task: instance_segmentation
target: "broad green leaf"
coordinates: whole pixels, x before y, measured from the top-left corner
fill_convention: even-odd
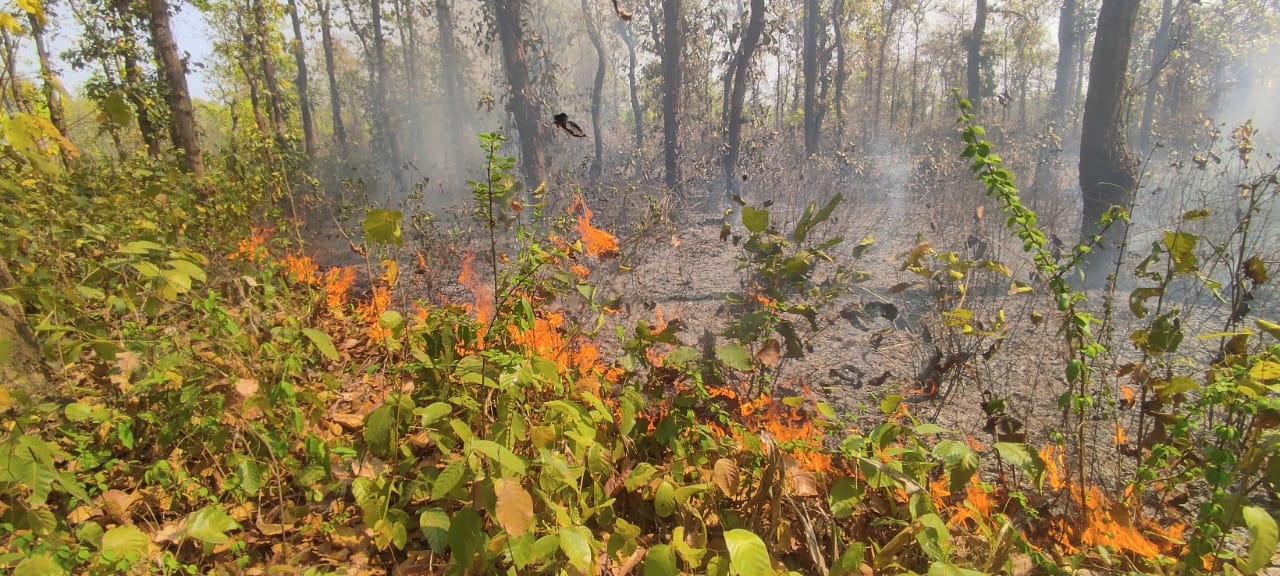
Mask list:
[[[856,506],[860,503],[864,493],[857,483],[844,476],[835,478],[830,491],[830,509],[832,516],[838,519],[843,519],[852,516]]]
[[[220,544],[230,539],[226,532],[240,528],[239,524],[233,519],[220,507],[215,505],[203,508],[187,516],[185,532],[186,536],[193,538],[207,544]]]
[[[494,481],[494,487],[496,495],[495,516],[502,528],[511,536],[520,536],[528,532],[534,520],[534,511],[532,497],[522,486],[518,479],[510,478],[499,478]]]
[[[67,405],[64,409],[64,413],[69,421],[78,423],[87,420],[91,415],[93,410],[91,406],[80,402],[74,402]]]
[[[136,255],[141,255],[146,254],[152,251],[161,251],[165,248],[157,243],[151,241],[141,240],[137,240],[129,243],[117,250],[118,253]]]
[[[652,547],[647,551],[643,566],[643,576],[679,576],[680,573],[676,565],[676,557],[674,552],[669,545],[664,544],[660,544]]]
[[[674,511],[676,507],[676,491],[674,486],[667,480],[663,480],[659,485],[655,492],[654,501],[655,512],[662,518],[670,516]]]
[[[301,331],[316,347],[325,357],[332,361],[339,361],[339,356],[329,336],[325,333],[319,330],[311,328],[302,328]]]
[[[438,554],[442,554],[447,550],[449,539],[450,519],[448,514],[441,508],[432,508],[423,511],[420,515],[419,522],[423,535],[431,549]]]
[[[421,425],[427,426],[451,414],[453,406],[445,402],[435,402],[425,407],[414,410],[415,415],[419,416]]]
[[[1246,558],[1237,560],[1237,567],[1246,574],[1254,574],[1266,567],[1280,544],[1280,532],[1278,532],[1276,520],[1265,509],[1255,506],[1246,506],[1242,511],[1242,515],[1249,532],[1249,541]]]
[[[949,488],[953,493],[962,490],[976,472],[979,464],[979,458],[977,453],[962,442],[945,439],[938,442],[932,450],[933,455],[943,461],[949,480]]]
[[[955,565],[944,561],[935,561],[931,566],[926,576],[985,576],[985,573],[964,568]]]
[[[993,446],[1002,459],[1028,472],[1037,479],[1037,484],[1047,465],[1038,452],[1029,448],[1026,444],[1011,442],[998,442]]]
[[[433,500],[442,500],[462,481],[466,468],[466,463],[464,458],[455,458],[443,469],[437,477],[432,487],[432,494],[431,496]]]
[[[507,447],[488,440],[472,440],[471,446],[474,450],[497,462],[502,469],[523,476],[526,470],[526,464],[524,460]]]
[[[1255,319],[1255,324],[1262,330],[1274,338],[1280,341],[1280,325],[1263,319]]]
[[[368,414],[365,419],[362,432],[364,440],[372,452],[381,457],[388,457],[395,451],[395,441],[398,431],[396,419],[396,410],[394,406],[388,404],[384,404]]]
[[[452,519],[448,532],[449,547],[452,552],[451,562],[457,567],[465,569],[471,565],[477,552],[481,550],[485,542],[485,535],[482,528],[482,520],[476,511],[471,508],[463,508],[456,513]]]
[[[750,207],[744,207],[742,210],[742,221],[747,230],[753,233],[757,233],[762,232],[768,228],[769,222],[769,211]]]
[[[111,529],[103,534],[101,551],[103,558],[112,563],[122,560],[132,563],[146,556],[148,549],[148,536],[136,527],[131,525],[122,525]]]
[[[737,344],[724,344],[715,347],[715,354],[718,359],[727,366],[738,370],[749,371],[753,369],[753,366],[750,354],[745,347]]]
[[[50,556],[42,554],[25,558],[14,568],[13,576],[58,576],[66,573],[61,566]]]
[[[401,222],[403,215],[401,211],[384,209],[372,209],[367,212],[363,225],[366,241],[375,244],[391,244],[398,245],[402,244]]]
[[[634,467],[624,483],[627,490],[631,492],[635,492],[641,487],[647,484],[657,471],[653,465],[646,462],[641,462]]]
[[[1166,231],[1164,235],[1164,244],[1171,258],[1175,265],[1174,269],[1176,273],[1184,274],[1196,272],[1198,268],[1198,260],[1195,254],[1195,249],[1200,236],[1186,232],[1180,232]]]
[[[732,529],[724,533],[724,537],[729,556],[732,569],[742,576],[771,576],[775,575],[766,546],[759,536],[745,529]]]
[[[111,92],[100,104],[103,113],[99,118],[99,122],[108,123],[120,128],[126,128],[132,125],[134,118],[134,114],[131,107],[122,95],[118,92]]]
[[[592,539],[591,531],[587,527],[581,526],[561,528],[558,535],[560,548],[564,552],[570,563],[582,573],[587,573],[591,567],[593,554],[591,545]]]

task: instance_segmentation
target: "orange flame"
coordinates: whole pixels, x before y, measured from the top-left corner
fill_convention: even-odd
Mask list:
[[[489,288],[475,272],[472,266],[475,259],[475,253],[468,252],[464,257],[458,281],[472,292],[475,298],[474,308],[477,320],[481,324],[486,324],[495,312],[493,296]]]
[[[582,209],[575,228],[581,239],[585,253],[598,258],[608,258],[616,256],[619,247],[616,237],[609,233],[594,227],[591,224],[592,212],[585,204],[579,195],[569,210]]]

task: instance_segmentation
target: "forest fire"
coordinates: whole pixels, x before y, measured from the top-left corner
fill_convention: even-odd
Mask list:
[[[577,196],[569,211],[580,211],[575,229],[578,233],[582,242],[584,251],[588,254],[597,258],[606,259],[616,256],[619,248],[617,239],[614,235],[593,226],[591,222],[593,212],[586,205],[581,196]]]

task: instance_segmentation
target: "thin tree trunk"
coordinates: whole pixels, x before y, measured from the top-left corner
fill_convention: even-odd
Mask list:
[[[981,88],[981,50],[986,27],[988,7],[987,0],[977,0],[974,24],[967,42],[967,96],[975,111],[979,111],[982,107]]]
[[[144,93],[143,79],[138,61],[140,56],[137,52],[135,43],[127,42],[121,47],[124,64],[124,76],[126,93],[134,109],[140,132],[150,157],[160,156],[161,151],[161,139],[158,127],[149,111]],[[131,18],[128,0],[115,0],[112,4],[114,13],[115,31],[122,35],[129,35],[133,33],[127,23]]]
[[[844,86],[847,79],[844,22],[845,0],[834,0],[832,12],[832,22],[834,33],[834,40],[836,55],[836,69],[834,83],[834,104],[837,124],[836,129],[836,150],[844,149],[844,141],[845,119],[844,112]]]
[[[265,10],[263,4],[264,0],[251,0],[256,40],[257,56],[260,63],[263,77],[263,86],[266,92],[268,108],[277,143],[282,146],[286,140],[286,128],[282,100],[278,83],[276,78],[274,58],[271,52],[271,38],[266,19]]]
[[[44,36],[44,25],[41,20],[34,15],[28,15],[32,34],[36,48],[42,81],[42,92],[45,97],[51,124],[61,133],[66,136],[66,129],[62,101],[55,87],[56,74],[52,69],[49,53],[46,46]],[[65,161],[67,152],[63,151]]]
[[[189,94],[184,67],[179,55],[170,24],[169,6],[166,0],[148,0],[152,41],[159,66],[168,86],[168,102],[171,113],[173,143],[184,152],[180,162],[182,167],[194,174],[196,178],[204,178],[204,168],[202,155],[195,123],[193,106]]]
[[[1130,48],[1139,4],[1138,0],[1103,0],[1099,14],[1082,125],[1079,177],[1083,200],[1080,240],[1086,240],[1097,232],[1096,223],[1113,205],[1127,206],[1137,182],[1137,162],[1128,145],[1125,133],[1125,91]],[[1086,278],[1090,285],[1099,286],[1117,255],[1115,247],[1124,234],[1125,226],[1118,221],[1109,230],[1101,245],[1091,255],[1087,264]]]
[[[395,12],[401,44],[402,65],[405,77],[407,94],[416,95],[420,93],[417,75],[417,47],[415,26],[413,18],[413,1],[407,1],[403,3],[399,0],[394,0]],[[409,132],[408,140],[412,156],[408,159],[415,164],[425,144],[422,123],[421,99],[411,95],[404,104],[408,114],[405,122]]]
[[[1074,70],[1077,56],[1075,43],[1076,39],[1076,24],[1075,20],[1077,0],[1064,0],[1060,12],[1058,32],[1059,51],[1057,60],[1054,93],[1056,115],[1061,119],[1065,119],[1070,113],[1070,109],[1075,105],[1075,97],[1076,91]]]
[[[818,71],[818,42],[817,35],[820,18],[820,0],[805,0],[803,15],[804,19],[803,30],[803,59],[804,93],[803,99],[805,155],[813,156],[819,153],[819,133],[817,91]]]
[[[373,49],[373,71],[374,111],[378,134],[383,141],[390,155],[392,173],[397,183],[403,187],[403,159],[397,135],[391,121],[389,106],[389,96],[387,86],[387,72],[385,39],[383,34],[381,6],[382,0],[370,0]]]
[[[619,33],[628,49],[628,79],[629,93],[633,117],[633,143],[635,151],[639,152],[644,146],[644,124],[643,109],[640,102],[637,81],[637,70],[638,66],[635,42],[626,24],[619,20],[616,25]]]
[[[288,9],[294,34],[294,41],[292,46],[297,72],[295,79],[295,86],[298,92],[300,113],[303,131],[305,153],[308,158],[314,157],[316,150],[316,145],[309,88],[308,71],[306,63],[304,43],[302,33],[301,19],[297,6],[297,0],[288,0]]]
[[[17,44],[6,28],[0,26],[0,45],[4,51],[5,75],[3,88],[9,91],[6,107],[9,111],[22,109],[24,103],[17,82],[16,59]]]
[[[1160,90],[1160,78],[1166,61],[1171,51],[1171,42],[1170,35],[1173,5],[1173,0],[1163,0],[1159,27],[1153,42],[1149,67],[1149,76],[1146,87],[1146,91],[1142,118],[1138,135],[1138,145],[1140,149],[1147,149],[1151,143],[1156,98]]]
[[[330,99],[330,104],[334,135],[340,155],[345,158],[349,153],[345,125],[342,117],[341,94],[337,80],[335,58],[330,19],[330,0],[319,0],[317,4],[320,20],[322,44],[324,54]]]
[[[461,138],[468,135],[467,117],[463,101],[464,86],[461,66],[456,43],[450,0],[435,0],[435,15],[438,31],[438,38],[441,61],[442,80],[449,133],[455,138]],[[446,154],[453,154],[452,147],[446,147]]]
[[[663,0],[663,39],[661,59],[663,98],[664,153],[665,165],[665,183],[667,188],[682,196],[684,192],[680,167],[679,126],[680,98],[683,83],[681,59],[683,55],[684,41],[683,0]]]
[[[526,188],[533,189],[547,181],[545,154],[538,120],[539,116],[528,69],[528,59],[523,34],[523,0],[494,0],[497,27],[510,95],[508,102],[508,110],[514,117],[520,145]]]
[[[601,118],[601,102],[606,66],[606,59],[603,44],[597,23],[596,15],[592,13],[588,0],[582,0],[581,4],[588,36],[595,50],[597,57],[597,65],[592,94],[591,111],[594,146],[594,158],[590,167],[590,173],[594,187],[598,185],[602,174],[603,148]]]
[[[743,34],[736,58],[738,62],[732,81],[727,120],[725,153],[723,159],[723,166],[726,182],[726,193],[730,196],[739,194],[740,188],[736,172],[740,153],[743,109],[747,85],[750,75],[751,64],[762,33],[765,15],[765,0],[751,0],[749,20]]]

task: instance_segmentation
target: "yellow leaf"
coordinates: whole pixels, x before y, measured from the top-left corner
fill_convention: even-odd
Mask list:
[[[382,261],[384,272],[381,277],[388,287],[394,287],[398,278],[398,263],[394,260],[387,259]]]
[[[1280,379],[1280,363],[1269,361],[1261,361],[1254,365],[1249,372],[1249,376],[1255,380],[1262,381],[1267,381]]]
[[[44,15],[44,11],[40,0],[15,0],[19,8],[43,21]]]
[[[0,387],[0,413],[7,412],[12,405],[12,396],[7,388]]]
[[[500,478],[494,481],[496,500],[495,515],[499,523],[508,534],[514,537],[527,533],[533,522],[534,516],[532,497],[520,484],[519,480],[510,478]]]
[[[22,29],[16,18],[9,14],[5,13],[0,13],[0,28],[4,29],[8,32],[16,35],[21,33]]]

